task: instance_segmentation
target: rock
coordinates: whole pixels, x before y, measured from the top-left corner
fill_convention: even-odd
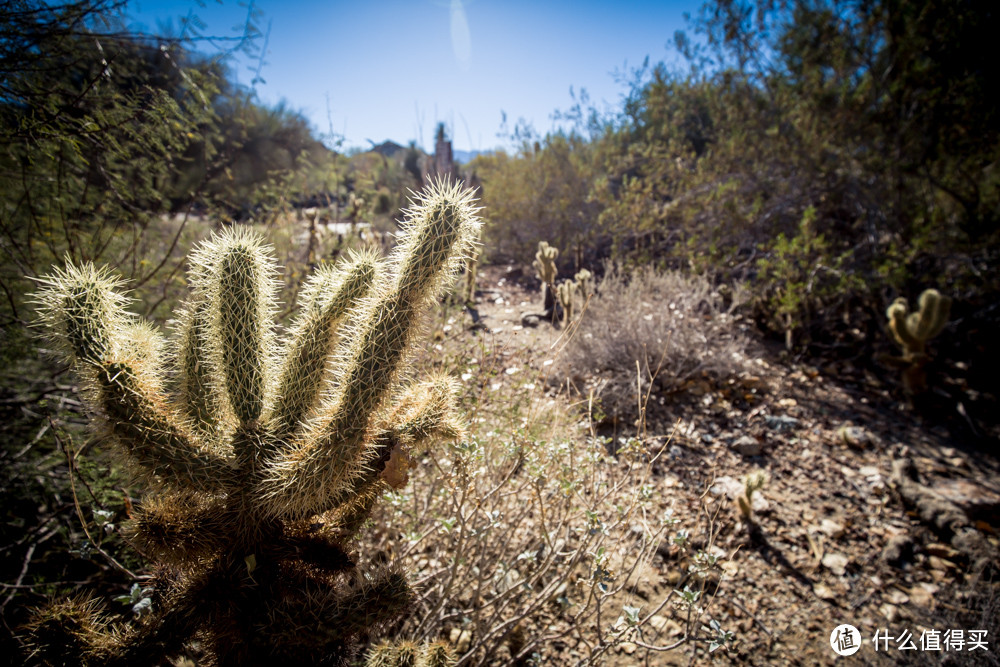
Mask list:
[[[709,490],[712,494],[717,496],[724,495],[732,500],[743,494],[743,485],[737,480],[730,476],[723,476],[716,479],[714,484]]]
[[[887,595],[886,598],[891,604],[899,606],[907,604],[910,599],[907,594],[897,589],[891,589]]]
[[[898,567],[904,562],[912,560],[913,554],[913,539],[907,534],[896,535],[889,539],[882,553],[882,560],[888,564],[893,566]]]
[[[930,543],[925,546],[924,549],[929,555],[954,562],[961,554],[955,549],[947,545],[939,543]]]
[[[934,606],[935,595],[934,594],[938,592],[939,588],[936,584],[922,582],[910,590],[910,600],[917,606],[927,609],[932,609]]]
[[[764,417],[766,425],[776,431],[790,430],[799,424],[799,420],[795,418],[781,415],[767,415]]]
[[[676,621],[660,615],[655,615],[649,619],[649,624],[656,632],[668,637],[674,637],[683,634],[683,627]]]
[[[820,582],[818,582],[813,585],[813,592],[820,598],[826,600],[834,600],[840,596],[828,586]]]
[[[526,314],[521,317],[521,322],[522,326],[527,327],[534,328],[538,327],[540,322],[540,318],[536,315]]]
[[[846,424],[838,428],[836,432],[841,443],[855,449],[866,449],[875,444],[875,438],[870,432],[861,427]]]
[[[449,640],[455,647],[455,651],[459,656],[467,652],[471,644],[471,631],[455,627],[450,631]]]
[[[964,478],[957,478],[937,481],[930,485],[931,490],[952,503],[958,507],[971,517],[1000,513],[1000,491],[989,486]]]
[[[760,444],[755,438],[748,436],[742,436],[731,444],[731,448],[738,453],[748,457],[761,455],[762,449]]]
[[[895,605],[889,604],[882,604],[879,610],[881,614],[885,617],[890,624],[895,622],[899,617],[899,609]]]
[[[843,525],[835,521],[828,519],[824,519],[819,526],[819,530],[830,538],[837,539],[844,535],[845,530]]]
[[[835,574],[841,576],[845,574],[849,559],[845,555],[835,552],[830,552],[825,554],[822,560],[822,564],[829,569]]]

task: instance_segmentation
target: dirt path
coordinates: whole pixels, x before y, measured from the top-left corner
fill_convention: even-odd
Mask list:
[[[713,657],[747,664],[829,665],[837,658],[830,646],[831,631],[843,622],[859,629],[864,644],[845,664],[939,663],[947,655],[958,664],[999,664],[997,585],[980,584],[969,574],[970,562],[949,540],[949,531],[932,529],[893,489],[893,461],[909,458],[922,482],[938,496],[963,511],[974,531],[994,550],[1000,528],[1000,467],[995,456],[956,447],[943,429],[930,428],[887,398],[840,384],[810,368],[760,358],[759,371],[720,387],[696,387],[686,396],[668,403],[656,419],[674,426],[669,439],[651,440],[669,448],[658,470],[661,485],[674,500],[677,516],[715,518],[700,529],[714,534],[709,542],[697,537],[723,561],[721,583],[712,605],[712,615],[737,637],[728,655],[717,652]],[[520,313],[538,309],[540,298],[529,270],[495,266],[482,268],[477,306],[481,325],[513,346],[537,352],[539,360],[550,356],[563,342],[561,331],[544,322],[536,328],[521,327]],[[987,630],[988,651],[920,651],[920,636],[948,630]],[[664,544],[661,560],[648,573],[644,593],[651,602],[662,598],[677,581],[684,564],[676,562],[676,551]],[[742,519],[734,501],[744,476],[756,469],[764,470],[770,479],[756,497],[753,522]],[[688,662],[688,654],[652,654],[648,664]],[[877,652],[871,640],[876,631],[893,638]],[[625,646],[614,659],[622,665],[637,662]],[[912,633],[917,651],[904,651],[905,632]]]

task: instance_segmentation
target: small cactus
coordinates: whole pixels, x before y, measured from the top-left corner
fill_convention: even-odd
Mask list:
[[[557,288],[557,293],[558,299],[563,311],[563,319],[562,321],[564,326],[568,325],[573,321],[574,307],[574,302],[578,289],[577,282],[570,280],[566,280],[559,284]]]
[[[947,323],[950,312],[951,298],[941,295],[936,289],[927,289],[918,297],[919,310],[911,313],[906,299],[902,297],[896,299],[886,312],[890,330],[896,342],[901,346],[903,353],[901,357],[886,358],[888,362],[902,369],[904,390],[910,395],[918,395],[927,389],[925,367],[930,359],[926,349],[927,341],[939,334]]]
[[[578,297],[585,304],[594,292],[593,274],[588,269],[580,269],[572,280],[563,281],[557,288],[557,295],[563,311],[563,325],[569,325],[573,320],[576,313],[576,302]]]
[[[535,260],[533,264],[541,281],[545,284],[553,285],[557,274],[557,268],[555,262],[559,255],[559,251],[556,247],[551,246],[545,241],[540,241]]]
[[[768,480],[767,472],[761,470],[755,470],[744,477],[743,481],[744,487],[744,494],[737,497],[737,503],[743,517],[748,521],[753,521],[753,505],[752,500],[754,494],[765,486]]]
[[[36,299],[45,329],[86,386],[85,396],[105,434],[127,454],[150,493],[136,509],[129,530],[133,543],[164,565],[153,580],[153,611],[135,627],[113,627],[90,601],[59,602],[39,614],[30,638],[38,656],[54,655],[83,664],[119,665],[156,664],[180,654],[186,641],[197,638],[214,665],[316,664],[349,657],[358,641],[386,626],[409,608],[413,596],[404,574],[390,565],[364,565],[350,549],[350,541],[386,488],[404,486],[413,449],[433,437],[459,438],[463,426],[454,409],[455,381],[442,376],[401,388],[402,371],[423,311],[472,250],[480,224],[469,191],[439,180],[408,211],[401,240],[385,271],[373,253],[353,254],[342,267],[318,270],[305,285],[288,341],[281,349],[272,330],[276,289],[274,260],[258,238],[240,229],[227,231],[202,246],[191,258],[192,297],[181,313],[174,345],[166,349],[154,329],[126,311],[119,280],[89,264],[61,269],[45,279]],[[46,638],[57,619],[68,619],[61,637]],[[160,359],[165,348],[176,365],[170,374]]]
[[[594,278],[592,273],[586,269],[582,269],[575,275],[574,279],[577,285],[579,293],[584,300],[586,300],[593,296],[595,292]]]
[[[540,241],[533,265],[537,272],[542,284],[543,302],[543,318],[555,321],[556,310],[555,283],[557,272],[555,261],[558,257],[560,251],[546,242]]]
[[[426,643],[419,645],[408,640],[395,643],[383,643],[369,650],[365,662],[365,667],[453,667],[457,661],[451,647],[445,642],[438,642]]]

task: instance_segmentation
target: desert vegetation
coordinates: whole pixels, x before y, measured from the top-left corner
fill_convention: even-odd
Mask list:
[[[196,24],[176,37],[130,32],[117,1],[87,0],[56,5],[28,0],[0,8],[0,255],[0,494],[0,651],[27,664],[553,665],[715,663],[821,664],[830,660],[830,618],[861,627],[866,661],[892,663],[900,654],[871,650],[878,629],[987,631],[988,650],[919,656],[997,665],[998,373],[991,338],[999,323],[1000,120],[988,94],[1000,80],[988,48],[996,14],[982,3],[708,2],[674,39],[679,65],[649,64],[627,73],[628,90],[617,109],[591,108],[585,95],[557,114],[565,129],[542,136],[520,126],[517,145],[454,165],[444,125],[437,127],[438,155],[388,143],[350,152],[284,105],[264,106],[225,69],[231,51],[262,57],[260,18],[251,7],[242,37],[209,54]]]

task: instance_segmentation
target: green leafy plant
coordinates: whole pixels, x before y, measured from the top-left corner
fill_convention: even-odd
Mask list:
[[[453,408],[456,383],[443,375],[404,387],[401,374],[423,311],[472,250],[480,225],[470,192],[442,180],[422,194],[408,212],[403,234],[387,269],[373,254],[357,253],[336,269],[320,268],[303,288],[298,316],[282,351],[273,334],[275,263],[259,238],[236,227],[206,242],[191,258],[191,294],[169,349],[150,325],[127,312],[120,281],[90,264],[66,267],[45,278],[36,298],[48,337],[77,371],[101,432],[127,455],[150,494],[136,507],[128,530],[135,545],[160,565],[149,585],[154,590],[140,624],[112,624],[93,600],[61,601],[39,612],[27,633],[36,660],[109,665],[153,664],[186,651],[185,643],[196,638],[215,664],[339,664],[352,657],[358,643],[408,610],[413,596],[404,572],[388,563],[363,563],[349,546],[384,490],[406,485],[413,449],[433,437],[457,438],[464,429]],[[167,374],[164,355],[175,361],[175,372]]]

